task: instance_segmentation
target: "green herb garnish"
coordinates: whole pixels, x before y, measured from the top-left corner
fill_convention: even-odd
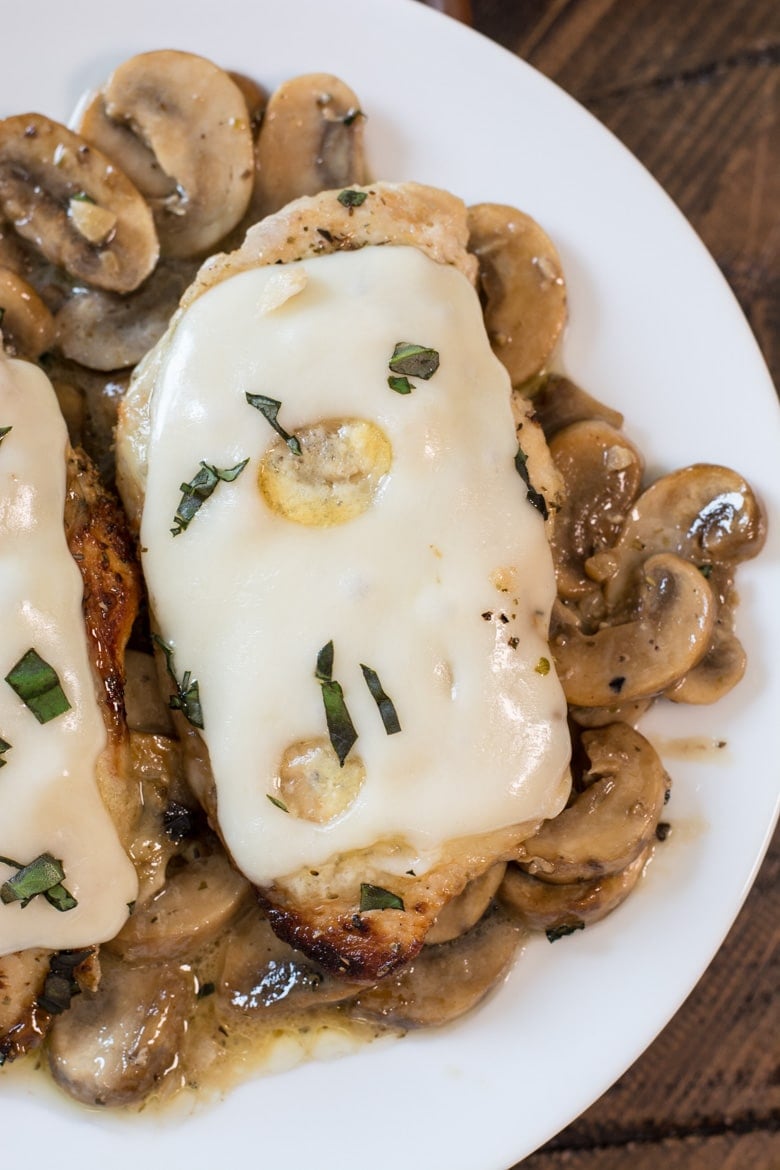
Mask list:
[[[237,478],[248,462],[248,458],[233,467],[222,469],[201,461],[200,469],[189,483],[181,483],[182,498],[174,518],[175,527],[170,530],[175,537],[185,530],[201,506],[211,495],[220,481],[231,482]]]
[[[289,810],[282,800],[279,799],[270,794],[266,793],[268,800],[276,807],[285,813],[289,813]]]
[[[549,942],[554,942],[577,931],[585,929],[585,922],[578,920],[573,923],[567,923],[547,928],[545,932]]]
[[[381,887],[367,883],[360,883],[360,912],[391,909],[405,910],[403,899],[397,895]]]
[[[367,192],[350,189],[345,189],[340,192],[337,198],[342,205],[350,209],[361,206],[365,201],[367,197]]]
[[[387,378],[389,387],[397,393],[404,395],[410,394],[414,388],[406,376],[401,376],[391,375]]]
[[[546,501],[543,495],[536,490],[531,483],[529,473],[527,467],[527,456],[519,445],[514,461],[516,469],[526,486],[527,490],[527,499],[540,513],[545,520],[548,518],[548,509]]]
[[[43,853],[26,865],[5,857],[0,857],[0,862],[17,870],[13,876],[4,882],[0,889],[0,900],[5,904],[19,902],[23,909],[35,897],[42,894],[55,909],[63,912],[75,908],[78,903],[62,883],[66,875],[61,862],[48,853]]]
[[[7,762],[3,757],[5,753],[11,749],[12,745],[0,737],[0,767],[4,767]]]
[[[535,667],[535,672],[545,677],[550,672],[551,666],[549,659],[545,657],[540,657]]]
[[[22,657],[5,677],[6,681],[34,715],[40,724],[44,724],[59,716],[69,709],[71,705],[65,695],[56,672],[32,647]]]
[[[153,639],[165,655],[167,671],[176,688],[176,692],[169,697],[169,708],[181,711],[190,723],[201,731],[204,727],[202,710],[199,695],[199,685],[197,680],[192,680],[191,671],[186,671],[179,682],[175,670],[172,649],[158,635],[152,634]]]
[[[245,396],[248,403],[260,411],[274,430],[285,442],[291,451],[296,455],[301,456],[302,452],[301,445],[297,437],[287,432],[278,422],[278,414],[281,407],[281,402],[265,395],[251,394],[247,392]]]
[[[348,754],[358,737],[346,706],[341,685],[332,678],[334,650],[332,640],[318,652],[315,672],[315,676],[321,684],[324,708],[330,740],[342,768]]]
[[[431,348],[408,342],[397,342],[393,354],[389,362],[389,367],[393,373],[415,377],[425,380],[430,379],[439,367],[440,361],[438,352]]]
[[[70,197],[71,201],[80,202],[96,205],[96,200],[93,198],[86,192],[82,190],[74,194]]]
[[[10,425],[8,426],[0,427],[0,442],[2,442],[3,438],[14,428]],[[0,307],[0,323],[2,323],[2,316],[4,309]]]
[[[361,669],[368,688],[377,705],[387,735],[391,735],[400,731],[401,727],[395,707],[392,701],[383,690],[381,683],[377,674],[373,669],[361,663]]]

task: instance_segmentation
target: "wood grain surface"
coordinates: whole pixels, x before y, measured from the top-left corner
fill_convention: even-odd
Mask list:
[[[780,52],[780,5],[771,0],[608,0],[442,0],[433,5],[466,20],[547,75],[604,122],[644,164],[677,203],[714,256],[744,309],[776,382],[780,386],[780,176],[777,87]],[[526,1170],[780,1170],[780,834],[776,836],[752,892],[718,956],[684,1006],[652,1046],[607,1094],[558,1136],[521,1164]]]

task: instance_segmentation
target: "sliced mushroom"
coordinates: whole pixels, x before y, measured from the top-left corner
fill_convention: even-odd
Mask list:
[[[48,1047],[49,1064],[56,1083],[75,1099],[87,1105],[118,1106],[142,1101],[176,1071],[177,1057],[196,1003],[193,973],[170,966],[130,966],[104,955],[101,959],[102,977],[96,993],[86,991],[74,999],[69,1010],[56,1019],[51,1030]]]
[[[476,255],[479,265],[479,278],[485,301],[484,317],[493,350],[508,370],[513,387],[521,386],[540,372],[553,354],[565,323],[567,312],[566,289],[559,257],[553,243],[535,220],[514,208],[504,205],[484,203],[469,208],[469,250]]]
[[[235,916],[250,897],[250,886],[232,867],[223,854],[216,852],[210,855],[193,859],[169,876],[161,890],[141,906],[137,905],[121,931],[107,946],[127,962],[157,961],[185,956],[192,957],[196,951],[215,939]]]
[[[666,697],[674,701],[700,705],[716,702],[737,685],[744,675],[747,663],[747,656],[741,643],[731,630],[722,626],[719,620],[707,651],[699,663],[680,680],[666,691]]]
[[[221,973],[215,991],[214,1007],[218,1021],[228,1025],[236,1021],[292,1013],[343,1000],[355,994],[355,985],[324,972],[316,963],[278,938],[258,908],[254,905],[237,923],[227,938]]]
[[[364,118],[357,95],[343,82],[331,74],[315,73],[295,77],[282,84],[271,96],[265,112],[256,147],[256,177],[250,215],[254,221],[274,212],[300,196],[317,194],[322,191],[363,184],[367,181],[363,151]]]
[[[613,545],[616,541],[627,512],[639,492],[643,470],[643,461],[639,450],[615,428],[600,420],[587,420],[575,423],[557,432],[550,442],[550,453],[563,481],[562,502],[558,510],[551,540],[558,595],[566,599],[577,599],[597,590],[598,586],[585,575],[585,562],[595,553]]]
[[[65,127],[36,113],[5,118],[0,124],[0,209],[22,237],[32,242],[50,262],[63,268],[74,278],[96,287],[124,293],[136,288],[154,268],[159,249],[151,213],[141,194],[126,176],[99,151]],[[95,241],[77,227],[82,220],[71,212],[84,204],[93,205],[108,216],[112,226]]]
[[[129,169],[152,206],[163,254],[170,257],[189,257],[203,254],[221,240],[238,223],[246,211],[252,191],[254,157],[249,115],[242,92],[228,74],[208,59],[186,52],[163,50],[135,55],[116,69],[87,113],[84,133],[120,165]],[[131,146],[127,131],[136,139]]]
[[[635,726],[638,721],[647,711],[651,706],[654,700],[650,697],[621,703],[617,702],[606,707],[587,707],[569,706],[569,719],[578,726],[586,728],[602,727],[615,722],[623,722]]]
[[[59,311],[55,319],[58,347],[65,357],[93,370],[112,371],[136,365],[162,336],[178,304],[179,298],[192,279],[195,269],[193,262],[162,261],[137,291],[123,296],[100,290],[76,289]]]
[[[507,863],[501,862],[491,867],[478,877],[469,882],[465,889],[445,906],[426,935],[425,941],[428,946],[448,942],[462,935],[476,924],[487,910],[503,878]]]
[[[599,419],[619,431],[623,424],[623,415],[594,398],[570,379],[560,374],[549,372],[528,384],[528,391],[532,396],[534,412],[548,440],[560,430],[577,422],[593,419]]]
[[[514,863],[509,866],[498,892],[499,901],[528,929],[556,931],[565,928],[575,929],[596,923],[608,915],[628,897],[638,882],[652,853],[653,845],[648,845],[622,870],[586,880],[560,884],[556,884],[525,872]]]
[[[34,360],[51,347],[55,334],[54,318],[33,287],[11,270],[0,267],[0,330],[3,346],[9,354]]]
[[[423,948],[420,954],[399,972],[386,978],[368,990],[361,992],[348,1006],[349,1014],[356,1020],[379,1021],[394,1027],[405,1028],[438,1026],[458,1018],[470,1010],[488,994],[506,974],[516,954],[522,935],[519,925],[499,909],[495,909],[465,934],[449,942]]]
[[[628,516],[613,550],[601,557],[597,555],[589,569],[597,579],[603,580],[608,608],[615,610],[630,589],[632,578],[646,559],[656,552],[673,552],[705,570],[715,563],[735,564],[756,555],[763,545],[766,533],[765,519],[760,505],[748,483],[734,471],[717,465],[696,464],[664,476],[651,485],[636,501]]]
[[[581,631],[574,613],[559,601],[554,605],[550,645],[567,701],[576,706],[607,707],[616,701],[625,702],[652,696],[664,691],[695,666],[704,655],[709,645],[715,621],[716,602],[706,580],[693,565],[672,554],[658,554],[645,562],[631,612],[626,619],[604,626],[591,634]]]
[[[616,724],[584,732],[581,743],[590,763],[581,778],[583,789],[557,817],[544,823],[538,831],[523,843],[516,859],[525,871],[548,882],[562,884],[583,881],[625,870],[652,841],[671,784],[662,763],[649,741],[625,723]]]

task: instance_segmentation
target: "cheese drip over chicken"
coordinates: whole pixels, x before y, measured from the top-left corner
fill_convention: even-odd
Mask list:
[[[0,735],[4,743],[0,781],[0,884],[15,878],[19,871],[46,854],[62,864],[64,891],[78,904],[64,911],[51,904],[42,892],[33,895],[26,905],[5,891],[0,907],[0,954],[33,947],[74,948],[107,940],[122,927],[137,891],[137,878],[99,794],[95,766],[106,745],[106,732],[95,694],[82,613],[82,578],[68,550],[63,525],[66,473],[67,434],[51,384],[38,367],[0,355],[0,424],[5,432],[0,443],[0,610],[3,616],[0,643]],[[20,682],[13,667],[25,659],[39,678]]]
[[[447,840],[556,815],[567,797],[569,745],[565,701],[547,651],[546,632],[556,585],[542,519],[514,466],[517,448],[507,375],[490,350],[476,293],[463,274],[408,247],[383,246],[243,271],[208,289],[181,315],[155,362],[141,543],[151,603],[181,693],[196,688],[215,784],[220,830],[238,867],[258,885],[340,854],[385,843],[397,847],[398,867],[424,869]],[[388,365],[399,341],[437,351],[440,366],[428,377],[395,375]],[[337,683],[357,737],[341,765],[324,709]],[[183,526],[174,518],[202,464],[212,468],[212,489]],[[276,406],[261,408],[246,396],[269,398]],[[332,642],[332,666],[319,655]]]

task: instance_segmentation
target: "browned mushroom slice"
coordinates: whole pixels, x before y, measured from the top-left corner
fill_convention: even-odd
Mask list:
[[[0,210],[23,238],[31,241],[49,261],[65,269],[72,277],[99,288],[125,292],[135,289],[153,269],[159,252],[152,216],[143,198],[131,181],[105,156],[67,128],[36,113],[9,117],[0,123]]]
[[[55,319],[58,347],[65,357],[93,370],[112,371],[136,365],[162,336],[178,304],[179,298],[193,277],[195,269],[193,262],[163,261],[139,288],[130,294],[120,295],[101,290],[77,289],[62,306]]]
[[[555,884],[525,872],[515,864],[509,866],[498,893],[499,901],[529,929],[559,932],[594,924],[604,918],[625,900],[636,886],[652,853],[653,846],[648,844],[624,870],[582,881],[560,884]]]
[[[666,697],[674,701],[700,705],[716,702],[737,685],[744,675],[748,658],[742,645],[732,631],[722,625],[719,617],[711,642],[705,654],[698,664],[679,681],[666,691]]]
[[[635,726],[638,721],[647,711],[653,703],[653,698],[648,697],[621,703],[617,702],[606,707],[587,707],[569,706],[569,719],[579,727],[588,728],[602,727],[615,722],[623,722]]]
[[[363,146],[364,118],[357,96],[342,80],[330,74],[317,73],[298,76],[283,83],[270,97],[261,126],[256,149],[256,176],[250,216],[255,220],[278,210],[299,196],[316,194],[322,191],[363,184],[366,180]]]
[[[618,430],[623,426],[623,415],[597,400],[564,375],[548,372],[526,386],[531,395],[535,414],[548,440],[558,431],[575,423],[591,419],[598,419]]]
[[[227,73],[207,59],[184,51],[162,50],[136,55],[115,69],[93,105],[86,110],[83,132],[121,166],[128,168],[152,206],[164,256],[189,257],[203,254],[225,236],[244,215],[252,192],[254,155],[249,115],[243,93]]]
[[[615,428],[600,420],[588,420],[575,423],[557,432],[550,442],[550,453],[563,481],[562,502],[558,510],[551,540],[558,595],[566,599],[577,599],[598,589],[597,585],[585,575],[585,563],[588,558],[616,541],[627,512],[639,492],[643,470],[643,461],[639,450]]]
[[[237,914],[250,897],[250,886],[232,867],[223,854],[215,853],[186,861],[169,876],[161,890],[141,906],[136,906],[120,933],[106,945],[128,963],[158,961],[186,956],[191,958],[200,949],[215,939]]]
[[[278,938],[257,907],[252,907],[231,930],[226,942],[221,972],[215,988],[214,1009],[218,1020],[225,1024],[234,1023],[238,1017],[245,1021],[262,1017],[290,1014],[316,1006],[341,1001],[354,994],[356,985],[328,974],[313,961]]]
[[[52,345],[55,333],[54,318],[33,287],[11,270],[0,267],[0,332],[4,349],[13,356],[36,359]]]
[[[706,580],[693,565],[672,554],[658,554],[645,562],[631,613],[615,624],[605,625],[590,634],[582,631],[574,614],[559,602],[554,605],[550,644],[560,680],[569,703],[577,706],[606,707],[618,700],[624,702],[660,694],[700,662],[709,645],[715,621],[716,602]]]
[[[560,260],[552,242],[537,222],[515,208],[503,205],[484,203],[469,208],[469,250],[477,256],[480,282],[485,301],[485,324],[494,352],[508,370],[513,386],[521,386],[541,371],[554,351],[566,320],[566,290]]]
[[[452,941],[427,947],[407,966],[357,996],[348,1006],[349,1014],[357,1020],[379,1021],[397,1028],[429,1027],[444,1024],[465,1014],[484,998],[506,974],[516,954],[522,935],[519,925],[499,909],[494,909],[470,930]]]
[[[87,1105],[118,1106],[140,1102],[175,1072],[176,1059],[197,1000],[193,973],[170,966],[128,966],[106,955],[101,958],[102,978],[97,992],[86,991],[74,999],[69,1010],[56,1018],[49,1037],[48,1050],[50,1068],[57,1084],[75,1099]]]
[[[555,818],[545,822],[537,832],[525,841],[518,854],[518,861],[527,872],[552,883],[572,883],[619,872],[628,867],[652,841],[667,795],[670,782],[660,759],[651,744],[627,724],[618,723],[584,732],[581,743],[590,763],[580,779],[584,788],[569,806]]]
[[[493,866],[479,877],[471,881],[462,892],[450,901],[443,909],[428,932],[425,940],[427,945],[434,945],[450,941],[464,933],[475,925],[487,910],[502,880],[507,864],[502,862]]]
[[[614,548],[602,558],[597,556],[591,569],[597,578],[604,580],[604,590],[610,610],[619,607],[642,563],[655,552],[673,552],[708,572],[717,563],[735,564],[756,555],[763,545],[766,533],[763,511],[749,484],[734,471],[717,465],[696,464],[664,476],[651,485],[636,501],[629,514]]]

